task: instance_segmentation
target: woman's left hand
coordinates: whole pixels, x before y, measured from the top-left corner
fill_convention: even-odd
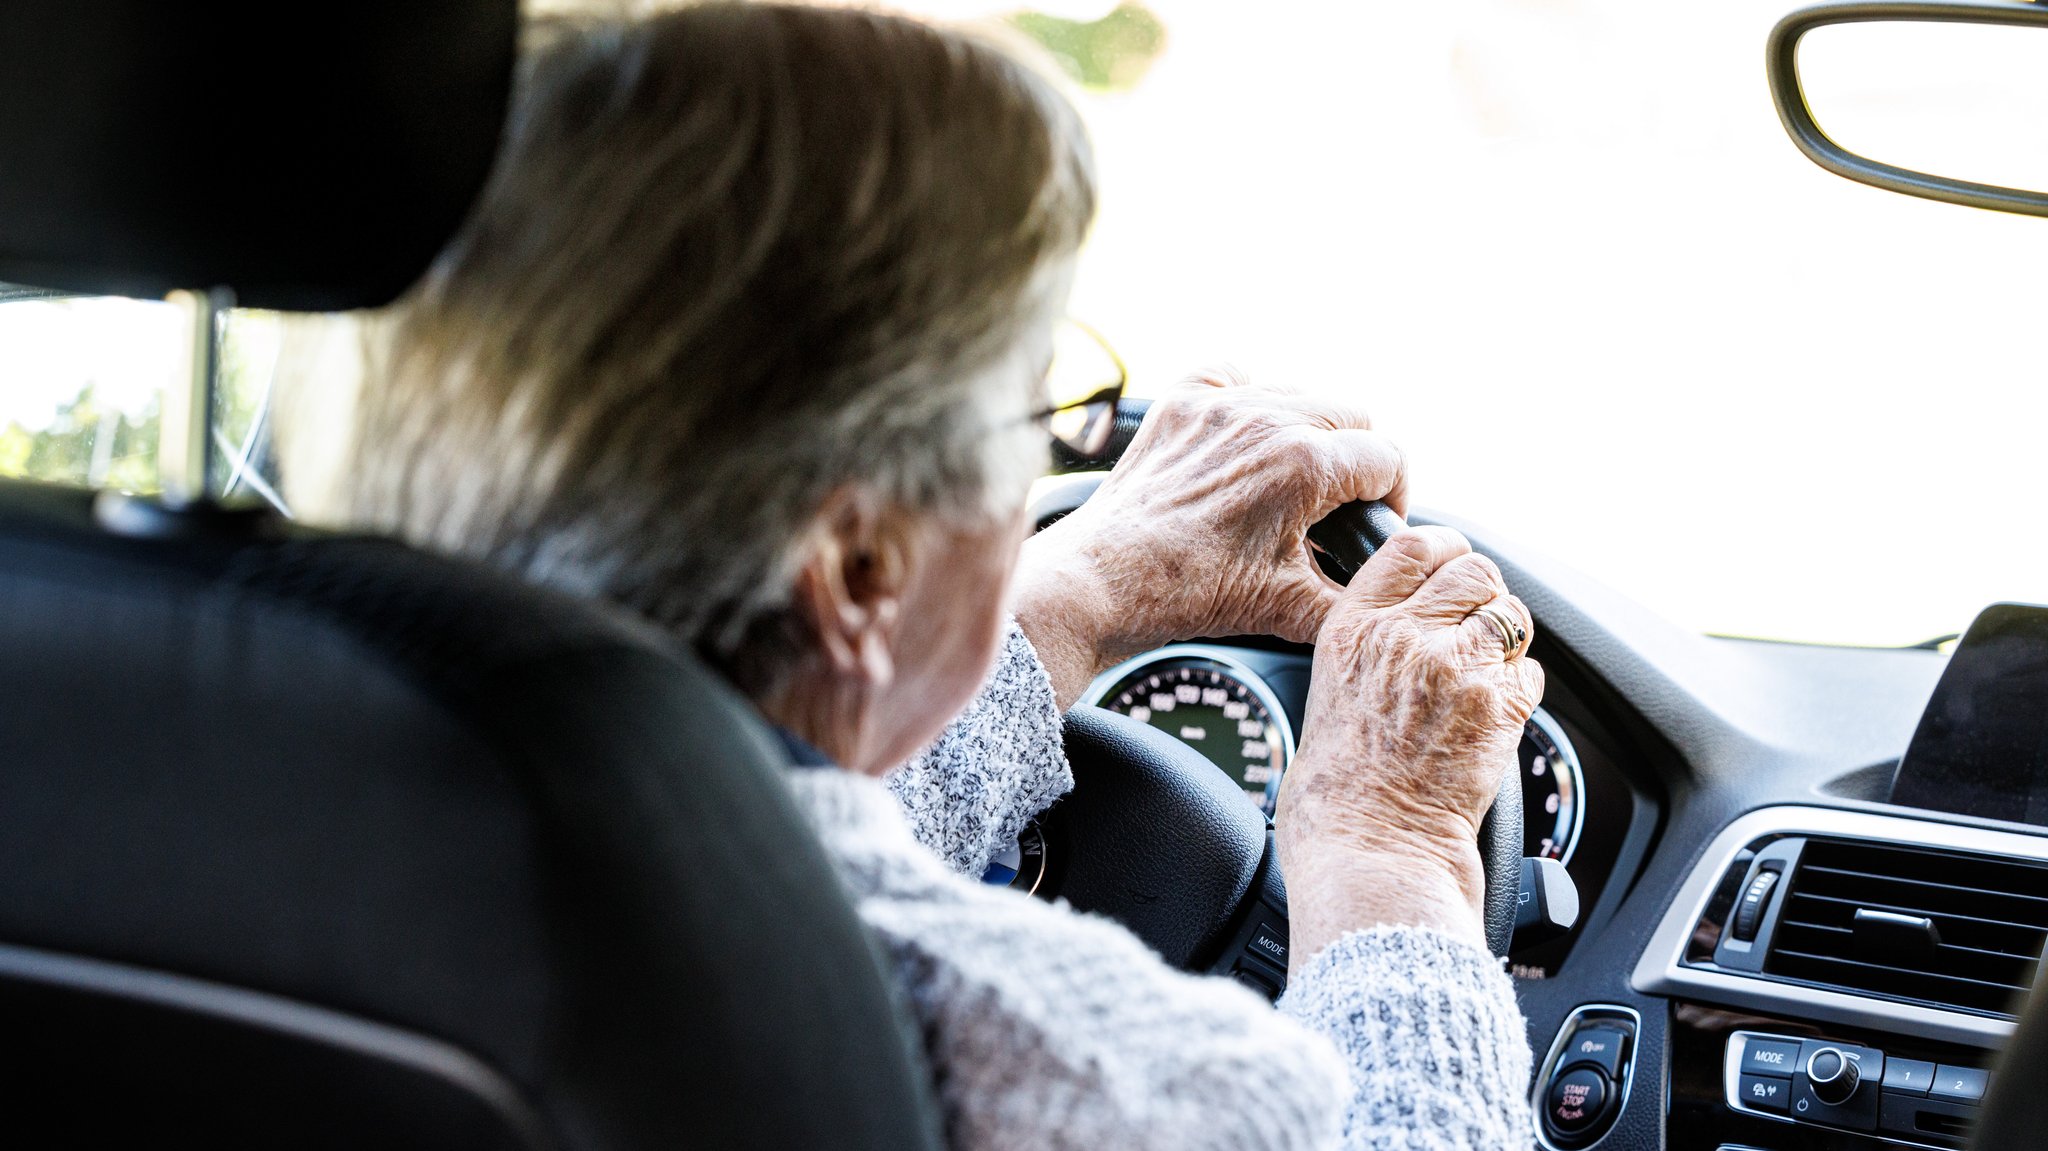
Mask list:
[[[1177,386],[1153,404],[1139,434],[1104,484],[1082,507],[1025,544],[1018,575],[1016,610],[1020,624],[1049,671],[1061,707],[1070,706],[1097,674],[1124,659],[1180,638],[1265,633],[1300,642],[1312,641],[1342,590],[1315,565],[1305,539],[1307,530],[1339,506],[1353,500],[1381,500],[1405,514],[1405,462],[1399,450],[1372,430],[1364,412],[1323,398],[1203,375]]]

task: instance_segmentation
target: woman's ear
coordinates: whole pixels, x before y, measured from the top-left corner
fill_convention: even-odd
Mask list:
[[[893,648],[905,582],[910,569],[911,526],[900,511],[861,487],[847,486],[834,491],[822,505],[805,535],[806,547],[795,579],[795,605],[818,637],[819,649],[836,673],[863,679],[872,687],[883,687],[894,678]]]

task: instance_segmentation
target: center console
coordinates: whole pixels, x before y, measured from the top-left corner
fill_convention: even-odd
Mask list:
[[[1990,1086],[1992,1058],[2013,1032],[2018,1006],[2036,974],[2048,924],[2048,837],[1876,812],[1790,806],[1761,809],[1735,820],[1708,849],[1658,929],[1631,979],[1634,989],[1672,1002],[1669,1141],[1670,1151],[1877,1151],[1896,1147],[1963,1148]]]
[[[1990,1081],[1987,1071],[1974,1063],[1940,1063],[1888,1054],[1879,1048],[1826,1039],[1738,1029],[1726,1038],[1722,1085],[1725,1105],[1732,1111],[1840,1131],[1874,1133],[1894,1141],[1944,1148],[1956,1146],[1972,1127]]]
[[[1725,1145],[1778,1151],[1963,1146],[1992,1080],[1986,1069],[2009,1035],[2048,930],[2048,838],[1877,813],[1794,806],[1762,809],[1736,820],[1706,853],[1652,940],[1631,981],[1637,990],[1673,1001],[1670,1147],[1714,1151]]]

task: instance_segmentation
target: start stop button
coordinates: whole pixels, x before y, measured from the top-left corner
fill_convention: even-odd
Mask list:
[[[1617,1005],[1585,1005],[1574,1010],[1566,1018],[1541,1065],[1531,1100],[1538,1144],[1547,1151],[1579,1151],[1597,1144],[1608,1132],[1628,1105],[1629,1088],[1642,1026],[1639,1016],[1631,1009]]]
[[[1549,1121],[1557,1130],[1572,1134],[1580,1133],[1597,1123],[1605,1109],[1610,1087],[1605,1075],[1592,1067],[1580,1067],[1557,1076],[1552,1082],[1547,1103]]]

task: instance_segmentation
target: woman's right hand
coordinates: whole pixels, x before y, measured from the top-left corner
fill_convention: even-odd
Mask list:
[[[1383,923],[1432,927],[1485,946],[1481,910],[1485,883],[1476,845],[1477,830],[1507,771],[1515,769],[1520,732],[1543,694],[1543,669],[1525,654],[1533,626],[1526,607],[1508,592],[1498,568],[1450,528],[1412,528],[1396,535],[1360,571],[1326,618],[1318,638],[1303,740],[1282,785],[1276,818],[1277,845],[1289,892],[1292,953],[1303,963],[1344,932]],[[1489,605],[1520,625],[1521,643],[1506,651],[1501,628],[1479,611]]]
[[[1104,483],[1080,508],[1026,542],[1018,574],[1016,615],[1049,672],[1062,708],[1070,705],[1098,674],[1132,656],[1183,639],[1249,634],[1311,642],[1342,591],[1317,569],[1304,537],[1313,525],[1347,502],[1382,499],[1397,513],[1405,510],[1405,465],[1399,449],[1373,431],[1362,409],[1328,398],[1247,382],[1231,374],[1209,374],[1183,381],[1155,401],[1135,439]]]

